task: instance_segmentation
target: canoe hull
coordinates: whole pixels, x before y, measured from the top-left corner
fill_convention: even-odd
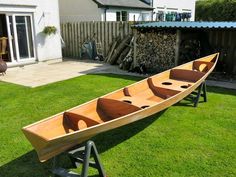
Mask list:
[[[23,128],[23,131],[25,135],[29,140],[36,150],[38,154],[39,158],[41,162],[45,161],[67,150],[100,133],[120,127],[131,123],[147,117],[157,113],[171,106],[180,101],[184,98],[190,94],[199,87],[201,83],[205,80],[215,67],[219,54],[214,54],[213,56],[217,57],[215,62],[209,70],[199,79],[191,85],[188,89],[180,91],[176,94],[162,101],[157,104],[147,108],[137,111],[128,114],[99,124],[79,131],[75,131],[71,133],[64,135],[58,136],[52,139],[45,139],[45,137],[40,137],[29,129],[31,127],[39,124],[43,122],[44,120]],[[109,94],[104,96],[104,98],[108,98],[114,95],[115,98],[120,92],[122,89]],[[150,78],[162,77],[166,74],[170,73],[167,71],[151,77]],[[70,109],[72,110],[79,109],[80,107],[98,100],[99,99],[95,99],[90,102],[86,103],[83,105]],[[181,68],[185,69],[189,67],[188,64],[177,67],[175,69]],[[53,116],[45,120],[47,121],[54,118],[56,116]],[[140,83],[149,80],[147,79],[139,82]],[[61,113],[57,115],[64,114]],[[204,58],[201,60],[204,61]]]

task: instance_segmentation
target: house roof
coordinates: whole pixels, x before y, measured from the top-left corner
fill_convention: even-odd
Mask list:
[[[153,10],[153,7],[152,7],[145,3],[139,0],[92,0],[95,2],[100,6],[103,7],[112,7],[127,8],[144,9],[149,10]]]
[[[199,29],[236,29],[236,22],[154,22],[150,23],[147,23],[134,25],[133,27],[136,28],[140,29],[145,28],[173,28],[190,29],[194,29],[192,28]]]

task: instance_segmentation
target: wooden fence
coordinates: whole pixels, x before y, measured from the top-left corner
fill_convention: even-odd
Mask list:
[[[107,56],[109,49],[115,38],[117,38],[120,34],[121,38],[122,38],[127,35],[133,33],[131,28],[131,24],[128,22],[78,22],[74,23],[71,23],[61,24],[61,35],[65,43],[65,45],[63,49],[63,57],[79,58],[80,54],[81,48],[84,42],[88,41],[94,38],[96,42],[96,43],[100,44],[100,46],[102,50],[104,56]]]
[[[236,49],[235,51],[236,45],[236,31],[234,30],[213,30],[209,31],[209,40],[210,44],[213,48],[216,51],[221,53],[218,66],[221,65],[226,65],[224,66],[220,66],[223,67],[223,70],[229,73],[233,73],[236,74]]]

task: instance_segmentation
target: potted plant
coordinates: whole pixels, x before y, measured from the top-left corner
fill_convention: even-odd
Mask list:
[[[7,66],[6,62],[2,59],[2,55],[8,54],[7,53],[6,49],[7,47],[7,39],[6,37],[2,37],[1,39],[0,37],[0,73],[2,73],[4,75],[5,72],[6,74]]]
[[[45,27],[42,32],[47,36],[50,36],[52,34],[56,34],[57,30],[58,29],[54,26],[45,26]]]

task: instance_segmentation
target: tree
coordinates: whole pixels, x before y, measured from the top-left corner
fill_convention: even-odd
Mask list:
[[[236,0],[201,0],[196,2],[196,21],[236,21]]]

